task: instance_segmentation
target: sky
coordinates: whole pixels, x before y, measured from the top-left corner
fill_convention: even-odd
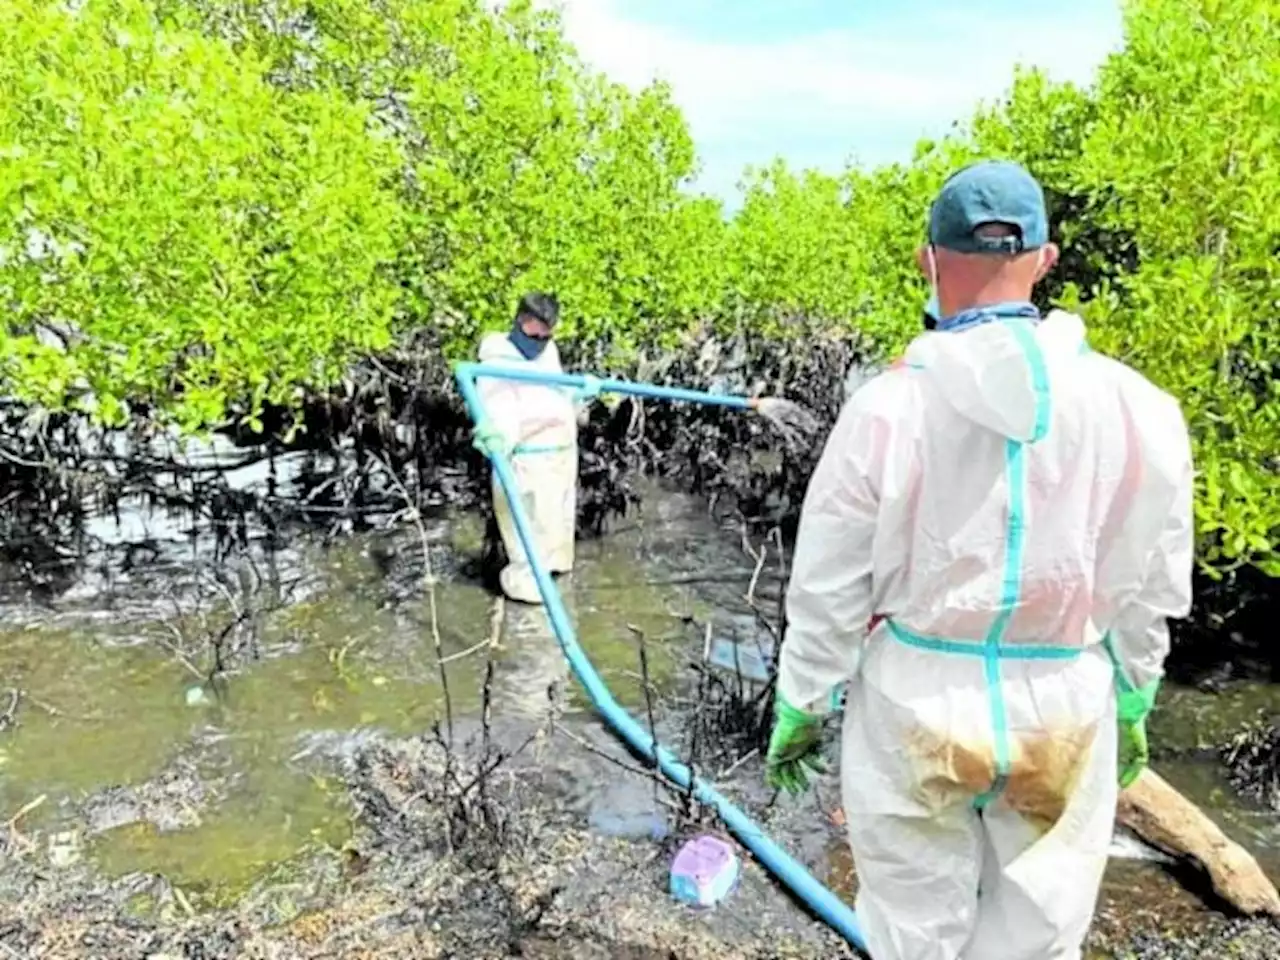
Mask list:
[[[1055,79],[1090,84],[1104,58],[1123,43],[1119,0],[817,0],[542,0],[540,5],[560,8],[570,40],[587,63],[628,86],[642,87],[657,77],[667,81],[691,128],[702,164],[696,186],[736,206],[736,186],[746,165],[763,165],[780,155],[794,166],[839,171],[850,161],[869,166],[909,158],[918,139],[944,135],[955,121],[967,119],[980,103],[998,100],[1011,84],[1016,64],[1039,66]]]

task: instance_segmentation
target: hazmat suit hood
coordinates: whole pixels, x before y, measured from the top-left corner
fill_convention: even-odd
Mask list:
[[[964,417],[1013,441],[1028,442],[1038,439],[1044,428],[1053,368],[1065,358],[1078,356],[1085,346],[1085,329],[1081,318],[1056,309],[1037,324],[1021,318],[998,318],[957,332],[939,331],[923,334],[910,345],[904,358],[907,365],[922,370],[938,390],[940,396]]]

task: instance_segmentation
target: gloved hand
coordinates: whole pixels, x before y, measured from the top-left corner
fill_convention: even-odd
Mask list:
[[[1129,723],[1123,721],[1119,722],[1118,760],[1118,774],[1120,789],[1127,789],[1137,779],[1148,764],[1149,754],[1145,720]]]
[[[1118,745],[1118,778],[1121,789],[1126,789],[1135,782],[1149,762],[1149,750],[1146,728],[1146,720],[1153,708],[1160,683],[1159,678],[1142,688],[1125,687],[1117,695]]]
[[[772,787],[782,789],[794,796],[807,789],[812,775],[826,772],[827,764],[821,754],[822,738],[822,717],[791,706],[779,691],[775,700],[775,721],[766,758],[766,782]]]
[[[488,420],[484,420],[475,426],[472,432],[474,447],[487,455],[500,454],[509,459],[514,451],[514,445],[501,430]]]
[[[595,400],[600,396],[602,384],[598,378],[590,375],[584,375],[584,385],[573,393],[573,400],[575,404],[585,404]]]

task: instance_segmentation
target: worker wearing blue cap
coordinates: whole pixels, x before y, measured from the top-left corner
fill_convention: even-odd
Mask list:
[[[1148,759],[1145,729],[1169,647],[1167,619],[1189,613],[1193,543],[1191,446],[1179,404],[1133,370],[1088,349],[1082,319],[1057,309],[1043,316],[1030,300],[1033,288],[1056,263],[1041,187],[1013,162],[982,162],[954,174],[934,201],[918,261],[936,296],[935,328],[913,340],[901,363],[857,388],[840,414],[806,494],[787,599],[787,632],[780,655],[776,723],[766,763],[771,783],[797,792],[821,766],[820,720],[833,687],[848,682],[841,763],[844,808],[859,882],[857,905],[873,960],[1079,960],[1098,894],[1114,825],[1117,790],[1136,779]]]

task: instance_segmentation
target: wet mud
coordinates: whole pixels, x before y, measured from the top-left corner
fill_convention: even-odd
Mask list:
[[[76,469],[45,475],[7,459],[0,468],[14,505],[0,521],[0,770],[0,957],[839,957],[853,954],[748,860],[738,890],[716,911],[680,908],[666,893],[667,869],[682,840],[720,826],[687,798],[662,786],[598,724],[538,612],[498,603],[491,590],[496,565],[484,470],[443,364],[425,348],[358,369],[340,390],[305,407],[306,432],[286,441],[290,420],[277,414],[265,449],[228,435],[178,456],[164,436],[87,438],[71,420],[16,421],[19,452],[61,451]],[[769,689],[702,663],[709,638],[761,645],[777,638],[788,541],[821,440],[783,453],[768,421],[709,408],[628,402],[597,404],[582,438],[579,563],[563,589],[583,645],[619,699],[850,903],[857,884],[840,823],[838,781],[826,776],[801,800],[776,797],[764,787],[759,756],[768,728]],[[1280,819],[1266,790],[1275,752],[1261,727],[1230,757],[1220,749],[1258,716],[1280,713],[1264,656],[1232,659],[1246,632],[1225,646],[1183,632],[1186,672],[1169,685],[1151,728],[1156,767],[1280,877]],[[1120,837],[1091,936],[1091,958],[1280,957],[1280,940],[1269,926],[1227,919],[1179,867]],[[731,392],[782,394],[808,405],[825,425],[834,420],[857,341],[815,337],[803,352],[769,341],[706,335],[689,350],[634,362],[619,372],[638,379]],[[569,357],[574,367],[605,370],[603,348]]]
[[[0,952],[23,957],[832,957],[853,955],[748,860],[738,890],[716,911],[678,907],[665,892],[669,862],[683,839],[720,828],[711,815],[655,781],[593,718],[536,611],[500,605],[482,586],[475,558],[483,549],[483,517],[464,512],[427,523],[438,623],[431,624],[422,556],[411,531],[354,535],[330,543],[298,541],[283,555],[241,561],[241,577],[191,572],[167,546],[154,566],[68,590],[58,602],[12,602],[2,609],[1,686],[21,694],[0,743],[0,800],[5,828],[0,878]],[[698,499],[645,489],[642,509],[606,537],[586,542],[565,594],[587,650],[634,716],[653,712],[660,737],[684,757],[698,749],[698,766],[820,877],[851,902],[856,883],[839,823],[838,781],[828,776],[800,801],[776,797],[763,786],[758,755],[762,690],[698,666],[707,632],[743,642],[768,639],[783,571],[752,541],[708,515]],[[1184,889],[1183,878],[1155,861],[1115,860],[1092,939],[1098,957],[1276,956],[1277,941],[1258,924],[1234,924]],[[1211,809],[1255,824],[1254,834],[1232,833],[1265,858],[1274,847],[1277,817],[1236,801],[1216,762],[1192,756],[1170,778]],[[448,663],[448,732],[433,632]],[[224,637],[223,669],[210,676],[212,637]],[[637,650],[644,642],[649,684],[643,683]],[[1178,691],[1200,709],[1208,694]],[[1185,786],[1193,774],[1209,788]]]

